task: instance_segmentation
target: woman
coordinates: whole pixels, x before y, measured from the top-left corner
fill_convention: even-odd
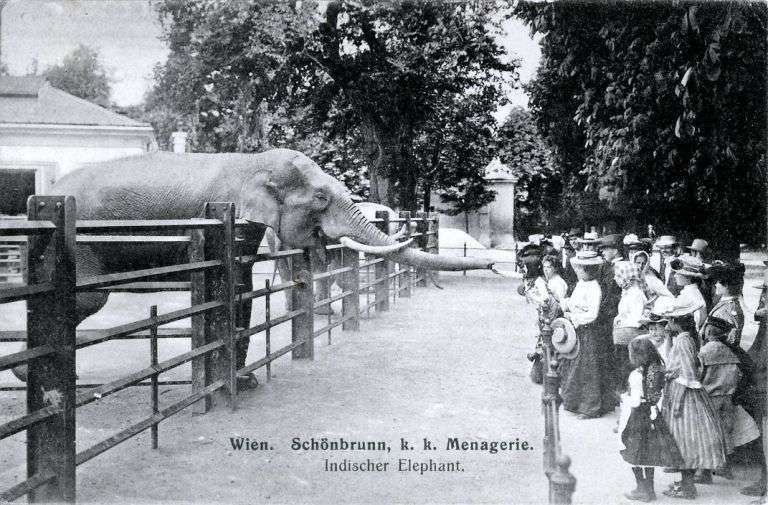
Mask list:
[[[621,289],[621,295],[618,305],[618,314],[614,317],[612,335],[613,339],[615,366],[618,375],[617,380],[617,394],[621,394],[625,389],[627,377],[631,371],[629,361],[628,346],[633,339],[643,333],[640,322],[647,302],[643,289],[640,269],[635,263],[628,261],[619,261],[614,264],[614,280]]]
[[[722,467],[726,461],[726,450],[723,432],[710,400],[699,379],[697,357],[698,347],[695,332],[695,323],[691,313],[677,313],[669,314],[668,330],[673,334],[673,344],[667,361],[666,384],[664,390],[662,404],[662,414],[667,425],[680,450],[684,463],[683,467],[678,469],[682,474],[682,480],[673,484],[664,494],[671,497],[693,499],[697,494],[694,482],[694,474],[697,469],[713,470]]]
[[[608,348],[601,340],[602,336],[598,316],[602,293],[597,278],[603,261],[595,251],[581,250],[571,261],[579,279],[570,298],[564,300],[563,308],[565,312],[564,316],[574,324],[579,344],[579,354],[571,361],[563,372],[563,382],[561,390],[564,408],[569,411],[579,414],[578,419],[586,419],[599,417],[613,409],[613,392],[610,386],[610,370],[606,352]]]
[[[694,333],[697,338],[697,350],[701,345],[698,336],[706,318],[706,303],[699,288],[698,284],[704,277],[704,266],[701,261],[689,256],[681,256],[670,263],[674,273],[675,284],[680,287],[680,294],[673,298],[662,297],[657,300],[653,311],[661,315],[684,314],[692,314],[695,322]]]
[[[643,251],[637,251],[630,256],[630,261],[634,262],[640,269],[643,282],[645,294],[649,301],[652,302],[657,298],[661,296],[674,297],[672,293],[664,284],[660,277],[650,266],[650,258],[647,252]]]
[[[563,300],[567,297],[568,287],[567,283],[562,277],[560,269],[561,269],[560,259],[554,255],[545,255],[542,260],[542,267],[544,276],[546,280],[548,290],[559,304],[562,306]]]
[[[708,316],[721,318],[729,322],[733,327],[728,336],[726,343],[731,347],[740,345],[741,337],[745,321],[743,310],[739,300],[742,295],[743,281],[745,266],[740,263],[735,265],[722,264],[711,267],[707,272],[714,283],[716,296],[719,300],[710,311]]]

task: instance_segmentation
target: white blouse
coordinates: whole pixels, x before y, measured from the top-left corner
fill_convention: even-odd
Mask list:
[[[700,330],[707,316],[706,309],[706,303],[696,284],[689,284],[683,287],[679,295],[673,298],[667,297],[662,297],[657,300],[655,306],[654,311],[662,315],[668,315],[673,313],[682,314],[693,313],[697,329]]]
[[[550,292],[561,305],[566,297],[568,288],[567,283],[563,280],[561,276],[557,275],[547,281],[547,286]]]
[[[563,310],[570,312],[570,319],[576,328],[591,323],[597,319],[602,295],[601,289],[597,280],[583,281],[579,280],[577,283],[570,298],[565,299]]]
[[[537,305],[542,305],[546,304],[549,298],[549,292],[547,284],[543,277],[537,277],[532,286],[525,291],[526,300],[530,303],[533,303]]]
[[[620,327],[641,328],[640,320],[643,314],[647,299],[641,288],[637,285],[632,285],[623,291],[618,306],[618,314],[614,319],[614,325]]]

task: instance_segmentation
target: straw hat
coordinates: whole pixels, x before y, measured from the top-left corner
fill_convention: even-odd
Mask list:
[[[702,261],[689,255],[683,255],[671,261],[670,265],[675,273],[689,277],[702,279],[706,277],[704,265]]]
[[[596,232],[586,232],[582,238],[577,238],[576,241],[579,244],[596,244],[600,242],[600,241]]]
[[[638,322],[642,325],[668,323],[669,319],[663,316],[653,313],[649,313],[642,315]]]
[[[595,266],[603,264],[604,260],[600,257],[596,251],[578,251],[576,255],[570,260],[572,265],[577,266]]]
[[[578,355],[579,349],[579,344],[575,329],[571,321],[565,318],[557,318],[550,324],[553,330],[552,339],[552,345],[559,356],[565,359],[573,359]]]
[[[708,247],[708,242],[705,240],[699,238],[695,238],[690,246],[685,246],[685,249],[701,252],[705,251]]]
[[[674,236],[670,235],[663,235],[658,239],[654,245],[655,248],[660,249],[658,248],[672,247],[678,245],[678,241]]]

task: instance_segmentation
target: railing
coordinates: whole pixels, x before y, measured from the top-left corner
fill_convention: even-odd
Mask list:
[[[27,221],[0,222],[0,236],[5,240],[27,236],[23,259],[28,283],[0,288],[0,303],[27,300],[27,331],[0,332],[0,341],[27,341],[27,349],[0,358],[0,371],[28,364],[27,414],[0,425],[0,440],[27,430],[27,479],[0,493],[0,501],[11,501],[28,494],[30,501],[75,502],[75,467],[149,429],[153,448],[158,448],[158,424],[193,404],[200,412],[221,404],[236,409],[238,377],[264,367],[269,381],[273,361],[290,352],[294,359],[313,359],[315,338],[326,333],[330,344],[333,329],[357,330],[362,312],[389,310],[391,300],[409,296],[413,286],[425,282],[425,275],[378,258],[361,261],[359,253],[336,245],[328,246],[328,254],[338,254],[341,266],[313,275],[309,252],[299,249],[260,254],[257,249],[265,228],[236,220],[233,203],[207,203],[203,219],[154,221],[76,221],[75,199],[61,196],[30,196]],[[191,306],[159,315],[154,305],[146,318],[106,329],[81,331],[74,329],[76,293],[99,291],[152,292],[190,290]],[[76,409],[129,387],[140,385],[151,387],[153,414],[78,453],[75,449]],[[187,262],[154,268],[76,278],[76,244],[107,246],[134,244],[161,244],[186,250]],[[120,339],[150,339],[150,366],[103,384],[76,384],[75,350]],[[253,289],[251,267],[255,262],[290,259],[291,279]],[[416,222],[416,241],[423,249],[437,248],[436,218],[425,215],[413,219],[406,212],[397,221]],[[190,338],[191,350],[159,362],[157,348],[159,338]],[[159,385],[191,384],[191,394],[167,406],[159,407]],[[265,356],[253,362],[237,365],[245,359],[244,343],[257,333],[265,336]],[[342,316],[315,330],[315,310],[341,300]],[[314,284],[341,277],[342,293],[315,301]],[[291,321],[291,343],[273,351],[271,329]],[[159,375],[191,361],[191,381],[159,381]],[[250,326],[251,302],[262,297],[265,304],[264,321]],[[273,314],[271,297],[286,292],[290,294],[290,303],[284,314]],[[191,318],[191,328],[160,328],[165,324]],[[164,281],[163,276],[188,273],[190,281]],[[373,222],[387,230],[388,216],[381,216]],[[147,235],[129,235],[125,233],[156,233]],[[368,301],[361,307],[361,296]]]
[[[572,496],[575,489],[576,480],[569,471],[571,461],[569,456],[562,454],[560,439],[559,416],[559,408],[562,400],[559,393],[560,379],[558,372],[558,363],[552,345],[552,336],[553,332],[550,319],[544,319],[541,325],[541,331],[544,354],[543,358],[546,365],[546,372],[544,376],[542,396],[542,407],[545,425],[545,432],[543,444],[544,471],[549,483],[549,504],[566,505],[571,504]]]

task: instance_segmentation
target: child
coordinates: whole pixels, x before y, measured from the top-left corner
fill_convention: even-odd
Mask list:
[[[706,343],[701,349],[698,354],[701,367],[702,386],[707,392],[713,405],[714,411],[718,416],[725,436],[726,454],[733,453],[733,445],[730,437],[733,428],[734,418],[734,406],[732,402],[732,396],[735,391],[741,377],[739,366],[740,361],[725,343],[733,327],[728,321],[714,316],[709,316],[704,328],[704,336]],[[700,474],[695,478],[695,482],[705,484],[712,484],[712,470],[702,470]],[[723,468],[718,469],[719,474],[726,476],[732,475],[730,468],[727,463]]]
[[[646,502],[656,500],[653,481],[655,465],[678,468],[684,465],[680,452],[663,419],[659,414],[656,405],[661,397],[664,384],[664,364],[652,342],[646,338],[635,338],[629,345],[629,361],[634,368],[630,373],[628,378],[629,392],[622,394],[621,411],[621,439],[625,448],[621,452],[623,458],[630,463],[637,482],[636,488],[625,495],[628,499]]]
[[[703,388],[699,379],[697,359],[697,344],[695,338],[695,324],[692,314],[669,314],[668,330],[674,335],[672,348],[668,357],[666,379],[662,405],[662,414],[667,425],[679,448],[685,464],[678,468],[682,474],[682,480],[673,484],[664,494],[670,497],[692,499],[697,496],[694,480],[695,469],[719,469],[726,463],[726,450],[723,432],[709,396]]]

